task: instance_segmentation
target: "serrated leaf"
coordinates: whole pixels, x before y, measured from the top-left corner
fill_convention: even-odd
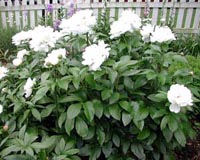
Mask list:
[[[112,117],[118,120],[122,119],[121,118],[121,111],[120,107],[116,104],[112,104],[114,105],[110,105],[109,108],[109,112]]]
[[[78,117],[76,119],[76,130],[79,136],[80,135],[82,137],[86,137],[88,133],[88,128],[87,124],[82,118]]]
[[[131,122],[132,118],[130,114],[125,112],[123,112],[122,115],[122,121],[124,125],[125,126],[126,126]]]
[[[68,119],[72,119],[76,117],[80,112],[82,107],[82,104],[81,103],[77,103],[75,104],[71,104],[68,109],[67,111],[67,115]]]

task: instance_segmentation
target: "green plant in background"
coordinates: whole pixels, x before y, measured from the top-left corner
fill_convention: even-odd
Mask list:
[[[18,31],[19,33],[19,31],[16,26],[11,27],[9,26],[6,28],[1,28],[0,31],[0,38],[1,36],[0,43],[0,59],[3,61],[7,61],[8,57],[13,54],[16,50],[16,46],[13,44],[12,43],[12,38]]]
[[[174,159],[173,152],[175,148],[185,146],[187,137],[194,137],[194,131],[191,126],[187,110],[196,100],[196,92],[200,85],[187,80],[192,76],[188,74],[182,75],[183,78],[171,71],[174,64],[187,62],[186,57],[170,49],[170,42],[176,38],[167,26],[156,26],[155,31],[151,25],[142,26],[140,17],[130,10],[124,11],[119,19],[110,24],[104,18],[99,24],[89,9],[78,12],[70,18],[62,20],[59,32],[50,27],[39,26],[31,30],[16,34],[13,38],[13,43],[19,47],[16,57],[7,66],[8,70],[4,67],[0,67],[0,87],[2,94],[0,98],[1,106],[0,124],[2,128],[0,134],[0,154],[3,159],[19,158],[44,160],[48,159],[59,160],[63,159],[70,160],[79,160],[86,157],[91,160],[100,159],[116,160],[149,159]]]
[[[172,43],[170,47],[174,49],[174,51],[183,52],[183,54],[187,55],[191,55],[196,57],[200,55],[200,35],[198,34],[178,34],[177,37],[177,41]]]

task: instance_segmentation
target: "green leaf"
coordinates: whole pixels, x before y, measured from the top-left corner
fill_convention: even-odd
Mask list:
[[[84,113],[86,117],[88,120],[89,121],[91,122],[93,120],[95,112],[95,110],[93,106],[93,103],[89,101],[83,104]]]
[[[166,101],[167,97],[167,94],[165,92],[161,92],[157,94],[152,94],[148,96],[148,100],[149,99],[155,102],[159,102]]]
[[[112,117],[120,121],[121,117],[121,111],[120,107],[116,104],[112,104],[114,105],[110,105],[109,108],[109,112]]]
[[[4,157],[4,160],[32,160],[35,158],[29,155],[20,155],[14,154],[16,155],[11,155]]]
[[[70,132],[73,130],[74,126],[74,121],[76,120],[72,119],[66,119],[65,124],[65,130],[70,137]]]
[[[150,135],[150,131],[147,129],[145,129],[140,132],[139,133],[137,137],[138,140],[143,140],[149,137]]]
[[[68,86],[71,81],[71,77],[69,76],[65,76],[67,77],[63,77],[62,79],[57,80],[57,83],[59,87],[65,90],[68,90]]]
[[[42,118],[47,117],[49,116],[56,107],[56,105],[55,104],[51,104],[51,105],[46,106],[46,108],[42,110],[41,115]]]
[[[156,78],[157,76],[157,74],[152,70],[150,71],[146,74],[146,76],[147,80],[151,80]]]
[[[129,77],[124,77],[124,86],[129,89],[133,89],[133,82],[131,78]]]
[[[138,121],[143,120],[146,118],[147,118],[148,114],[149,116],[149,112],[148,108],[139,107],[138,109],[134,110],[135,111],[134,114],[134,119]]]
[[[131,113],[133,108],[130,104],[129,102],[125,101],[120,101],[119,104],[121,107],[121,108],[125,110],[129,113]]]
[[[178,128],[178,123],[174,117],[172,116],[170,116],[168,122],[169,129],[173,132],[177,130]]]
[[[169,116],[166,116],[162,118],[160,126],[161,130],[163,130],[165,128],[169,121]]]
[[[107,143],[107,144],[103,146],[102,150],[106,158],[108,158],[111,154],[113,149],[112,148],[112,142],[111,142]]]
[[[82,137],[86,137],[88,133],[88,127],[86,123],[82,118],[78,117],[76,119],[76,130],[79,136],[80,135]]]
[[[93,100],[93,104],[95,111],[95,115],[100,119],[102,117],[103,113],[103,106],[99,100]]]
[[[34,102],[36,102],[41,99],[45,96],[49,89],[49,87],[45,86],[41,88],[36,92],[36,93],[34,97]]]
[[[184,134],[182,130],[178,130],[176,131],[175,131],[174,135],[179,144],[184,147],[186,143],[186,139]]]
[[[2,150],[0,153],[1,156],[4,157],[8,155],[12,152],[16,152],[20,151],[20,148],[16,145],[12,145]]]
[[[167,127],[163,129],[162,132],[167,142],[170,142],[173,136],[173,133],[167,128],[169,127]]]
[[[33,116],[39,121],[41,121],[41,115],[39,111],[37,109],[33,108],[31,110]]]
[[[144,150],[141,144],[132,144],[131,146],[131,150],[138,159],[142,159],[146,157],[144,153]]]
[[[108,89],[106,89],[102,91],[101,94],[102,100],[105,100],[111,97],[112,95],[112,90]]]
[[[186,60],[185,56],[178,55],[174,55],[173,58],[175,61],[184,63],[188,63],[187,58]]]
[[[22,109],[23,107],[22,103],[20,102],[15,102],[14,105],[14,113],[16,113]]]
[[[126,154],[130,146],[130,141],[122,141],[122,149],[124,154]]]
[[[105,141],[105,134],[99,127],[97,130],[97,139],[100,145],[102,146]]]
[[[112,104],[118,101],[120,97],[120,94],[118,92],[114,92],[116,93],[113,93],[109,100],[109,104]]]
[[[118,75],[118,72],[113,70],[111,70],[108,75],[110,80],[111,80],[111,82],[113,85],[116,80]]]
[[[120,139],[118,135],[114,134],[112,138],[112,140],[115,145],[115,146],[119,147],[120,145]]]
[[[82,107],[82,104],[81,103],[77,103],[75,104],[71,104],[68,109],[67,111],[67,115],[68,119],[72,119],[76,117],[80,112]]]
[[[125,77],[128,76],[132,76],[137,74],[141,71],[139,70],[129,69],[131,70],[128,70],[122,73],[121,75]]]
[[[58,140],[58,137],[56,136],[52,136],[48,138],[47,138],[42,142],[41,143],[39,142],[32,143],[32,145],[31,146],[36,149],[45,149],[50,147],[54,145],[55,145]]]
[[[165,109],[160,109],[162,110],[157,110],[152,113],[151,114],[151,118],[153,119],[161,117],[167,113]]]
[[[74,155],[78,153],[79,153],[79,149],[71,149],[67,151],[64,153],[67,155]]]
[[[139,121],[135,121],[134,119],[134,123],[139,130],[142,131],[144,127],[144,120]]]
[[[65,121],[67,117],[67,113],[65,111],[63,114],[62,112],[60,116],[59,117],[58,121],[58,125],[61,129],[62,127],[62,126]]]
[[[132,118],[130,114],[125,112],[123,112],[122,115],[122,121],[124,125],[125,126],[126,126],[131,122]]]

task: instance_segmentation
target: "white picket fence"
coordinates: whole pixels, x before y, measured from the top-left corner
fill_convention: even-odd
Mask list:
[[[110,0],[107,2],[108,12],[109,16],[113,19],[117,19],[122,11],[126,9],[134,9],[139,16],[144,17],[144,11],[148,5],[150,9],[149,17],[152,19],[152,24],[158,24],[161,18],[165,18],[167,22],[172,15],[173,19],[174,29],[176,32],[193,33],[200,33],[200,0],[167,0],[164,4],[164,0],[148,0],[148,4],[146,0]],[[66,9],[70,7],[66,4],[68,4],[68,0],[61,1],[59,0],[21,0],[23,1],[16,0],[10,1],[12,0],[0,0],[0,27],[4,27],[16,25],[22,28],[27,26],[32,27],[37,26],[42,16],[47,15],[47,5],[52,3],[53,9],[53,19],[56,20],[58,16],[59,10],[61,7]],[[95,15],[100,15],[104,7],[104,0],[85,0],[81,2],[76,0],[77,9],[86,9],[88,8],[93,9]]]

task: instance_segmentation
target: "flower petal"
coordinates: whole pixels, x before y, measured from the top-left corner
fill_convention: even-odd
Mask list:
[[[179,106],[176,104],[171,104],[169,108],[170,111],[176,113],[180,112],[180,106]]]

